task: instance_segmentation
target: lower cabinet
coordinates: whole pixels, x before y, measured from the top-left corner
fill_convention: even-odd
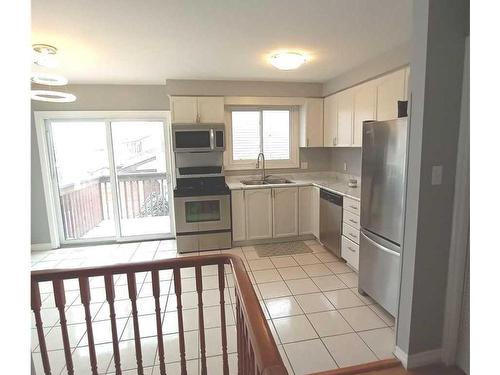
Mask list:
[[[253,190],[244,190],[245,202],[246,234],[246,240],[252,240],[270,238],[273,236],[273,214],[272,193],[272,189],[255,189]]]
[[[360,218],[359,214],[360,210],[360,202],[347,197],[344,198],[343,220],[341,246],[341,256],[349,265],[357,271],[359,267],[359,248],[360,226]]]
[[[272,188],[273,202],[273,238],[298,236],[298,187],[286,188]]]
[[[244,190],[233,190],[231,193],[231,201],[232,223],[232,233],[233,241],[242,241],[246,239],[246,216]]]
[[[232,241],[246,241],[273,238],[292,237],[300,235],[313,234],[319,238],[319,188],[311,186],[301,187],[259,188],[255,189],[235,190],[231,191],[232,211]]]
[[[359,245],[342,235],[341,246],[341,254],[343,259],[356,270],[358,270],[359,260]]]

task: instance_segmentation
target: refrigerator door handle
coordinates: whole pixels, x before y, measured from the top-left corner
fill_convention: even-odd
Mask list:
[[[365,238],[363,239],[365,239],[373,245],[382,250],[390,254],[400,256],[400,253],[396,251],[390,249],[380,244],[368,237],[362,230],[360,234]]]

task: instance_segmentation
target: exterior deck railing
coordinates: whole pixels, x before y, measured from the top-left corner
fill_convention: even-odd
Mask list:
[[[76,186],[72,184],[60,188],[60,201],[65,238],[72,239],[77,239],[82,237],[92,229],[99,225],[102,221],[113,218],[113,203],[109,176],[102,176]],[[128,174],[118,174],[117,179],[120,207],[120,219],[140,218],[146,216],[163,216],[168,214],[167,181],[165,173],[132,173]]]
[[[93,325],[90,307],[92,296],[89,279],[94,277],[103,278],[105,287],[106,300],[109,306],[109,317],[113,348],[113,358],[116,375],[122,373],[115,306],[114,276],[119,275],[126,275],[128,294],[131,304],[137,367],[137,374],[143,374],[140,328],[137,307],[136,273],[151,272],[151,284],[155,307],[158,353],[160,374],[166,375],[165,348],[163,341],[162,314],[160,303],[161,286],[159,273],[164,270],[172,270],[177,310],[181,373],[186,375],[186,352],[183,319],[181,270],[193,267],[195,271],[198,305],[201,375],[207,374],[207,365],[204,320],[202,267],[216,264],[220,299],[220,310],[223,375],[229,375],[225,302],[225,265],[231,266],[235,282],[238,375],[288,375],[242,261],[238,256],[228,255],[209,255],[205,256],[187,257],[154,261],[87,268],[43,270],[31,272],[31,308],[34,314],[44,373],[51,374],[51,366],[46,344],[41,313],[42,302],[40,294],[39,282],[52,282],[55,304],[58,310],[67,374],[74,374],[72,352],[68,334],[64,280],[78,279],[80,298],[84,309],[88,343],[89,357],[88,373],[97,374],[102,370],[98,366],[93,334]]]

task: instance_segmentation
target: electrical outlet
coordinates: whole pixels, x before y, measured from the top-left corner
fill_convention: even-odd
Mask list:
[[[308,167],[308,162],[301,162],[300,165],[301,169],[307,169]]]
[[[441,185],[442,181],[442,173],[443,169],[442,165],[432,166],[432,171],[431,184],[434,185]]]

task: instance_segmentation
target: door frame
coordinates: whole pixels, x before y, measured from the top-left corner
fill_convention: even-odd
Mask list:
[[[64,241],[61,240],[63,235],[60,228],[60,209],[57,213],[58,201],[53,187],[54,181],[53,177],[56,172],[51,163],[49,139],[48,135],[49,129],[47,122],[53,120],[95,120],[107,123],[114,120],[139,120],[162,121],[164,125],[165,156],[167,172],[168,198],[169,202],[173,203],[173,163],[171,149],[171,130],[170,111],[146,111],[34,111],[35,127],[37,139],[47,216],[51,248],[54,249],[59,248]],[[104,238],[97,241],[93,240],[72,240],[70,244],[79,244],[93,242],[129,242],[133,240],[160,239],[166,237],[162,235],[139,235],[122,238]],[[173,238],[175,232],[173,204],[171,206],[170,232]]]

